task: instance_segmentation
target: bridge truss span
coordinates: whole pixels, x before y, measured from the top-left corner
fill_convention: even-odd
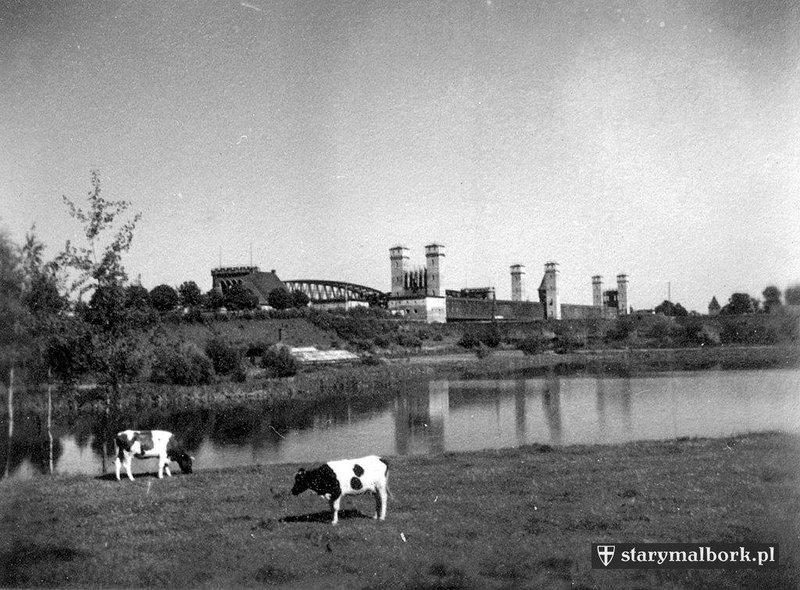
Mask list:
[[[339,281],[304,279],[282,281],[290,292],[295,290],[303,292],[313,302],[340,301],[380,301],[385,298],[385,294],[379,290],[361,285]]]

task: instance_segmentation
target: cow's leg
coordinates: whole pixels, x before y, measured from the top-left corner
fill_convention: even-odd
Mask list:
[[[159,456],[158,459],[158,470],[157,477],[160,479],[164,478],[163,477],[163,473],[165,465],[165,460],[163,456]]]
[[[373,519],[378,519],[381,509],[381,497],[377,488],[372,494],[374,498],[376,506],[375,511],[375,515],[374,513]]]
[[[121,461],[118,453],[115,459],[115,466],[116,480],[120,482],[121,466]]]
[[[379,501],[378,504],[379,504],[380,520],[385,520],[386,517],[388,497],[386,484],[377,486],[377,492]],[[378,517],[378,511],[376,507],[376,517]]]
[[[131,471],[131,467],[132,463],[133,455],[129,453],[125,453],[125,459],[124,464],[126,471],[129,480],[134,481],[134,478]]]
[[[167,476],[171,477],[171,472],[169,468],[169,464],[170,460],[168,456],[164,454],[160,456],[160,464],[163,465],[163,469]]]
[[[331,508],[332,512],[332,525],[336,525],[338,522],[338,512],[340,508],[341,502],[341,495],[339,498],[330,501]]]

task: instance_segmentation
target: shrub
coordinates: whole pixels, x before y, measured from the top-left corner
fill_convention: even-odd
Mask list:
[[[205,351],[212,362],[216,373],[224,375],[233,373],[241,368],[241,354],[238,348],[225,338],[219,336],[215,336],[206,344]]]
[[[416,335],[404,333],[399,333],[397,336],[397,343],[401,346],[411,348],[420,348],[422,345],[422,341]]]
[[[585,343],[584,339],[581,335],[573,333],[566,333],[556,337],[554,344],[554,351],[559,354],[563,354],[572,352],[578,349],[583,348]]]
[[[607,341],[621,341],[625,340],[636,331],[636,324],[634,318],[625,316],[615,319],[604,335]]]
[[[379,335],[375,337],[374,342],[375,346],[382,348],[387,348],[390,346],[390,342],[389,338],[383,335]]]
[[[298,370],[298,362],[291,354],[287,348],[282,346],[272,348],[265,352],[262,358],[261,365],[271,377],[287,377],[295,375]]]
[[[292,297],[288,290],[282,287],[280,287],[271,291],[268,295],[268,304],[273,308],[277,310],[283,310],[292,306]]]
[[[362,364],[370,366],[374,366],[383,364],[383,361],[377,356],[373,354],[367,354],[362,357]]]
[[[484,343],[480,342],[476,350],[476,354],[477,358],[482,359],[489,357],[493,352],[491,348]]]
[[[458,345],[464,348],[468,349],[472,349],[478,347],[480,343],[480,340],[476,334],[472,332],[465,332],[458,341]]]
[[[656,316],[652,319],[652,323],[645,330],[644,336],[648,338],[660,339],[668,337],[672,332],[675,325],[673,321],[663,316]]]
[[[263,356],[270,347],[275,344],[264,340],[257,340],[248,344],[245,351],[245,356],[251,359],[263,357]]]
[[[547,350],[549,343],[547,339],[541,334],[534,334],[523,339],[518,345],[518,349],[522,351],[524,354],[529,355],[537,354]]]
[[[211,383],[214,377],[214,369],[211,360],[194,343],[184,343],[178,346],[164,346],[157,350],[151,372],[150,381],[155,383],[179,385],[199,385]]]

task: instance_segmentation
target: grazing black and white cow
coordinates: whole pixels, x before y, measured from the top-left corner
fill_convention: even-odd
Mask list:
[[[116,479],[120,480],[120,467],[124,464],[127,475],[130,480],[134,480],[131,470],[132,457],[140,459],[158,458],[158,478],[162,478],[164,470],[167,475],[171,476],[169,465],[170,460],[177,462],[183,473],[192,473],[192,458],[177,442],[173,434],[167,431],[159,430],[125,430],[118,433],[115,438],[116,452]]]
[[[302,468],[296,473],[292,494],[297,495],[309,489],[329,501],[332,512],[332,524],[337,525],[342,496],[372,493],[376,502],[376,512],[374,518],[384,520],[386,516],[388,489],[388,463],[377,456],[368,456],[363,458],[331,461],[317,468],[307,471]]]

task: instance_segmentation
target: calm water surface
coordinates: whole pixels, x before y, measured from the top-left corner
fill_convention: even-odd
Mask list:
[[[270,409],[260,404],[216,410],[179,411],[118,419],[119,424],[99,426],[97,416],[64,424],[55,419],[54,467],[57,472],[98,475],[113,470],[112,450],[106,446],[104,458],[103,432],[115,432],[122,423],[143,428],[159,427],[173,430],[187,442],[196,459],[196,469],[288,462],[316,462],[368,454],[401,455],[511,447],[534,442],[553,445],[607,443],[690,436],[717,437],[746,432],[774,430],[800,433],[800,369],[660,373],[636,378],[588,377],[552,377],[506,380],[438,380],[410,385],[391,400],[319,403],[303,408]],[[15,436],[11,443],[10,478],[24,478],[49,471],[49,446],[43,416],[23,412],[18,415]],[[137,472],[154,472],[155,461],[135,461]],[[1,442],[0,455],[4,465],[8,454],[8,440]]]

